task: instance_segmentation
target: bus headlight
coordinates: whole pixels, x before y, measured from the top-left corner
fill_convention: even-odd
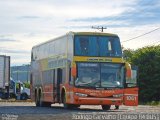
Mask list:
[[[124,95],[122,94],[116,94],[112,96],[115,97],[117,97],[115,98],[121,97]]]
[[[87,97],[89,95],[81,93],[80,93],[76,93],[74,94],[80,97]]]

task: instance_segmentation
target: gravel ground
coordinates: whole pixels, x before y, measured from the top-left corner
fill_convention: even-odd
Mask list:
[[[139,119],[142,120],[150,119],[151,120],[160,120],[160,106],[146,106],[140,105],[137,107],[135,107],[121,106],[119,110],[114,110],[114,106],[111,107],[111,110],[107,111],[103,111],[101,108],[101,106],[86,106],[88,105],[82,106],[78,109],[69,110],[63,109],[63,105],[55,104],[51,105],[53,106],[49,108],[45,107],[35,107],[35,104],[31,102],[0,102],[0,119],[5,120],[75,120],[73,119],[80,120],[89,120],[93,119],[98,120],[103,120],[101,119],[107,120],[114,119],[114,120],[118,119],[121,120],[125,119],[130,120],[130,119],[135,120]]]

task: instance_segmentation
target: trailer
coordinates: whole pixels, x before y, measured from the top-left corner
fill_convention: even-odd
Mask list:
[[[9,98],[9,90],[10,76],[10,56],[2,55],[0,55],[0,98]]]

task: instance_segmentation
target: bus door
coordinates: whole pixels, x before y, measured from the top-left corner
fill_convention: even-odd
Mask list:
[[[57,78],[56,82],[57,80],[56,84],[57,82],[56,86],[56,90],[57,102],[60,102],[60,85],[62,82],[62,70],[63,69],[59,68],[57,70]]]
[[[135,66],[133,66],[131,70],[131,77],[129,78],[128,79],[126,75],[126,79],[124,93],[124,105],[129,106],[137,106],[138,104],[138,93],[137,78],[137,74],[138,68]]]

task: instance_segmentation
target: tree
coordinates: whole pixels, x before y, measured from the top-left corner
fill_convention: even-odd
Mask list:
[[[132,62],[132,57],[135,51],[131,49],[127,49],[123,48],[123,56],[124,60],[130,63]]]
[[[139,70],[139,86],[140,90],[139,95],[140,101],[144,102],[153,101],[159,101],[160,99],[160,65],[160,45],[156,46],[153,46],[141,48],[135,51],[134,54],[131,55],[130,60],[131,63],[138,66]]]

